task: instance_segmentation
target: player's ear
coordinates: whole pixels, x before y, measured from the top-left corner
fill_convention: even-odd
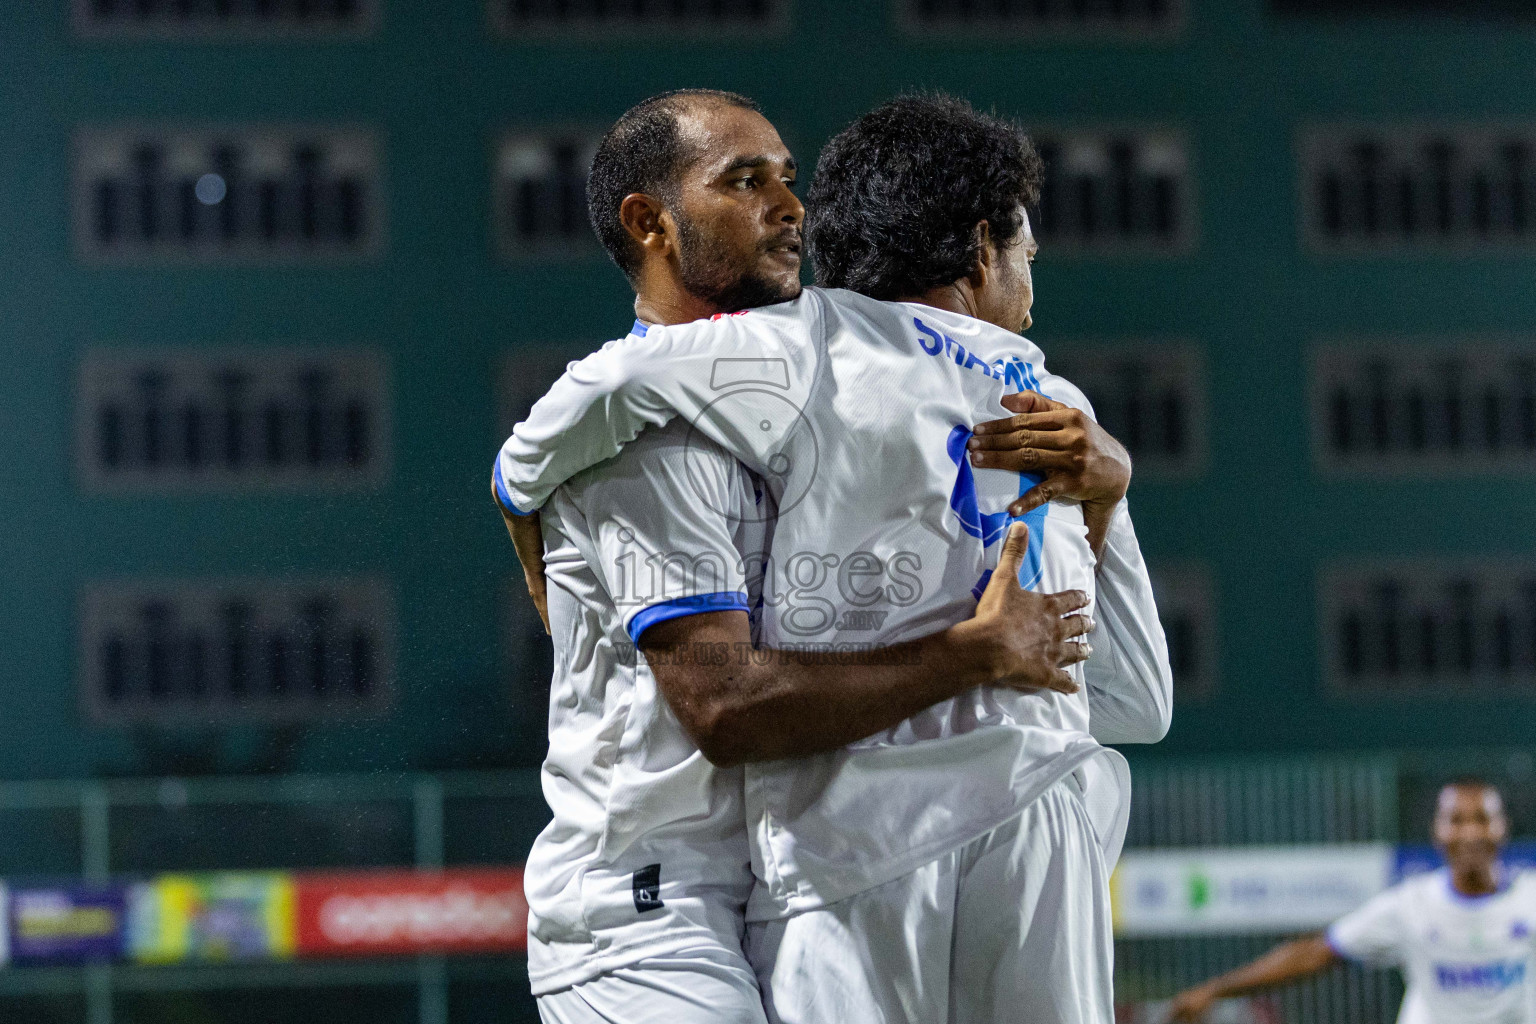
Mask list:
[[[993,245],[989,222],[983,218],[976,226],[974,230],[976,245],[976,261],[966,278],[974,291],[982,289],[997,270],[996,265],[998,255],[997,248]]]
[[[647,250],[659,250],[670,244],[671,220],[662,203],[651,196],[641,193],[627,195],[620,203],[619,219],[626,232],[638,245]]]

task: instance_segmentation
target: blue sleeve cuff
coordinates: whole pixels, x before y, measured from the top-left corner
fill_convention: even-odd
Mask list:
[[[504,483],[499,468],[499,455],[497,460],[493,465],[493,485],[498,500],[504,509],[513,514],[519,516],[532,515],[537,509],[526,512],[520,510],[512,500]]]
[[[747,595],[743,592],[719,592],[679,598],[653,605],[640,610],[628,622],[627,631],[632,641],[638,643],[641,635],[650,626],[669,620],[702,613],[737,610],[749,611]]]

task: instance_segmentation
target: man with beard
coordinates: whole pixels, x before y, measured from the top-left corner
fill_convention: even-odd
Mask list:
[[[524,877],[530,906],[529,973],[546,1022],[761,1023],[764,1013],[755,975],[743,956],[744,907],[753,886],[741,763],[832,751],[981,685],[1031,692],[1044,688],[1078,689],[1064,668],[1087,656],[1081,594],[1040,595],[1021,589],[1016,574],[1029,552],[1023,531],[1006,545],[1001,572],[960,620],[901,643],[831,659],[774,657],[772,649],[724,647],[731,683],[713,690],[698,684],[689,665],[722,666],[714,640],[658,650],[651,637],[688,617],[742,616],[759,601],[771,494],[723,449],[677,422],[645,431],[617,458],[579,475],[556,491],[530,544],[533,517],[519,517],[498,469],[492,486],[542,594],[543,573],[553,584],[541,608],[556,645],[544,790],[554,815],[531,852]],[[605,352],[643,340],[654,324],[684,323],[745,305],[777,301],[798,294],[800,206],[792,191],[794,160],[750,101],[728,94],[693,91],[653,98],[623,116],[598,147],[589,191],[594,227],[636,287],[637,323],[628,339],[605,346]],[[1110,464],[1090,451],[1061,486],[1114,474],[1112,442]],[[580,365],[601,371],[602,352]]]
[[[1405,880],[1333,924],[1325,933],[1285,943],[1257,960],[1178,995],[1169,1012],[1174,1022],[1200,1022],[1217,999],[1254,993],[1306,978],[1345,960],[1401,968],[1408,983],[1397,1024],[1533,1024],[1536,1020],[1536,880],[1526,875],[1511,877],[1498,862],[1510,829],[1499,790],[1479,779],[1451,783],[1439,791],[1432,836],[1447,862],[1445,868]]]
[[[673,709],[707,755],[745,764],[754,889],[747,910],[750,954],[773,1021],[1107,1022],[1112,1019],[1107,873],[1123,835],[1129,781],[1123,759],[1098,742],[1154,742],[1167,730],[1170,690],[1165,644],[1123,498],[1124,487],[1065,501],[1061,484],[1017,469],[1072,453],[1068,435],[1096,431],[1080,391],[1046,371],[1039,350],[1016,334],[1028,323],[1034,250],[1025,208],[1038,198],[1040,163],[1019,128],[949,99],[904,98],[865,116],[828,144],[813,192],[810,239],[820,279],[861,292],[812,289],[784,304],[678,326],[652,328],[572,365],[503,448],[494,479],[504,509],[529,512],[573,473],[606,459],[643,431],[685,419],[692,435],[720,445],[760,479],[773,536],[759,594],[686,601],[638,641]],[[774,730],[807,714],[802,699],[775,700],[775,673],[685,656],[701,647],[726,651],[809,642],[837,652],[870,640],[891,650],[986,607],[1000,578],[1031,587],[1099,591],[1108,656],[1071,673],[1077,686],[1032,693],[968,686],[882,730],[847,729],[860,739],[829,753],[774,741]],[[1005,411],[1004,390],[1052,397],[1024,412],[974,438],[968,425]],[[693,504],[716,507],[718,498],[701,490]],[[751,367],[754,387],[732,386]]]

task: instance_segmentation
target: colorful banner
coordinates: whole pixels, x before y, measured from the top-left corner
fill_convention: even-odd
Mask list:
[[[150,964],[260,960],[292,957],[294,950],[294,883],[291,875],[272,872],[223,872],[202,874],[163,875],[133,888],[130,899],[128,955],[137,962]]]
[[[119,884],[95,885],[61,884],[57,885],[13,885],[5,891],[6,940],[0,942],[11,961],[19,965],[42,964],[67,964],[120,959],[124,953],[128,897],[126,886]]]
[[[293,874],[278,872],[219,872],[163,875],[138,883],[0,884],[0,965],[71,964],[125,959],[148,964],[286,959],[295,956],[382,956],[424,953],[525,952],[527,909],[518,867],[432,871],[396,870]],[[1354,845],[1126,851],[1111,881],[1116,934],[1129,937],[1213,934],[1270,934],[1323,928],[1399,879],[1441,866],[1439,854],[1429,846]],[[1506,851],[1505,864],[1513,870],[1536,869],[1536,843],[1515,843]]]
[[[395,871],[296,876],[297,951],[301,956],[380,955],[423,953],[521,952],[525,950],[527,910],[520,869],[453,869],[437,872]]]
[[[1135,851],[1125,852],[1111,880],[1116,933],[1125,936],[1273,933],[1321,928],[1361,905],[1392,882],[1396,849],[1386,844]]]

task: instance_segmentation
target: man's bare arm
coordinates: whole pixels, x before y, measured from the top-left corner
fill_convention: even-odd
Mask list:
[[[1323,935],[1317,935],[1282,944],[1256,960],[1178,995],[1170,1006],[1170,1021],[1191,1024],[1202,1020],[1212,1004],[1218,999],[1250,994],[1310,976],[1329,967],[1339,959]]]
[[[524,573],[525,583],[547,635],[550,634],[542,534],[539,512],[535,511],[526,515],[514,515],[502,503],[493,482],[492,487],[492,496],[505,522]]]
[[[1031,391],[1003,396],[1002,405],[1015,415],[975,425],[969,445],[973,466],[1043,474],[1045,479],[1009,506],[1010,513],[1018,517],[1056,497],[1082,501],[1090,546],[1096,556],[1101,555],[1116,506],[1127,493],[1132,473],[1131,460],[1125,448],[1086,413]]]
[[[679,722],[711,762],[723,766],[808,755],[833,750],[893,726],[932,705],[981,685],[1076,692],[1077,686],[1063,668],[1088,656],[1088,644],[1073,641],[1093,627],[1084,616],[1072,614],[1086,605],[1086,596],[1077,591],[1043,596],[1021,589],[1017,575],[1029,542],[1027,528],[1017,523],[1009,533],[998,565],[972,619],[925,638],[854,655],[818,656],[812,652],[762,650],[754,657],[742,656],[751,648],[749,623],[744,611],[705,613],[661,622],[645,630],[638,644]]]

